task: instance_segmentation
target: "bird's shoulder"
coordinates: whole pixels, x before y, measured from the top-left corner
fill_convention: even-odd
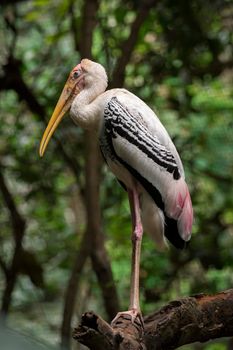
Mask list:
[[[113,89],[108,91],[107,90],[108,98],[106,99],[105,112],[109,109],[117,112],[117,106],[118,108],[118,113],[126,114],[133,120],[135,120],[142,124],[148,131],[151,135],[155,136],[159,139],[161,143],[165,145],[170,138],[165,128],[156,113],[141,99],[134,94],[129,91],[125,89]]]
[[[126,122],[130,125],[135,128],[135,123],[140,124],[145,131],[153,137],[158,140],[161,145],[165,147],[168,151],[172,153],[178,165],[183,176],[184,174],[183,166],[175,146],[172,141],[167,131],[156,114],[154,112],[145,102],[135,95],[129,91],[125,89],[113,89],[107,91],[106,101],[105,108],[105,116],[111,118],[119,118],[122,124]]]
[[[153,119],[158,119],[158,118],[153,111],[145,102],[135,95],[129,91],[125,89],[121,89],[117,88],[119,89],[113,89],[106,92],[108,98],[106,100],[106,107],[110,106],[111,105],[116,101],[121,105],[122,110],[127,110],[133,118],[139,119],[146,125],[150,123]]]

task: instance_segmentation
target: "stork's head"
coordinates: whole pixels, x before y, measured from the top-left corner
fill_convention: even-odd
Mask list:
[[[87,59],[83,59],[80,65],[83,72],[83,74],[85,78],[85,88],[89,88],[90,86],[97,85],[100,87],[101,83],[103,86],[101,90],[103,89],[103,91],[106,89],[108,80],[106,72],[102,65],[100,65],[100,64]]]
[[[41,140],[39,154],[43,156],[49,141],[58,125],[67,111],[69,111],[73,102],[75,98],[81,91],[85,90],[89,90],[92,88],[98,87],[98,94],[104,92],[107,86],[107,75],[104,68],[99,64],[95,62],[91,61],[87,59],[83,59],[80,64],[74,67],[69,76],[64,87],[56,106]]]

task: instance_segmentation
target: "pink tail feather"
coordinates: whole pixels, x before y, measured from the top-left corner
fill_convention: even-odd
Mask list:
[[[191,237],[191,233],[193,220],[193,213],[192,204],[188,188],[185,180],[182,178],[177,181],[175,186],[170,186],[165,199],[165,211],[168,216],[178,221],[178,230],[181,237],[187,242]]]
[[[192,227],[193,221],[193,211],[192,204],[189,192],[187,187],[187,194],[184,203],[182,211],[178,219],[178,230],[182,238],[186,241],[190,240],[191,236]]]

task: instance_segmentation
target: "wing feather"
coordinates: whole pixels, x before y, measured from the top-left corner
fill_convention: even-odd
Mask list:
[[[132,111],[129,104],[125,105],[114,96],[109,102],[105,110],[105,131],[111,139],[112,152],[117,160],[137,179],[154,200],[160,210],[164,211],[165,216],[177,222],[177,229],[181,238],[185,241],[190,240],[193,213],[192,212],[192,206],[187,185],[184,179],[183,167],[178,154],[168,134],[164,134],[164,126],[159,134],[160,138],[151,132],[151,129],[145,121],[144,117],[134,107]],[[162,143],[161,138],[167,141]]]

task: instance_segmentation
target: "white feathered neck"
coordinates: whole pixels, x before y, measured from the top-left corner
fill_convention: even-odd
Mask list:
[[[70,113],[73,120],[81,127],[87,129],[97,129],[99,122],[99,118],[102,108],[102,103],[98,97],[103,94],[107,87],[108,81],[107,75],[104,68],[99,64],[86,59],[81,61],[81,65],[84,72],[84,87],[82,91],[76,96],[72,104]]]

